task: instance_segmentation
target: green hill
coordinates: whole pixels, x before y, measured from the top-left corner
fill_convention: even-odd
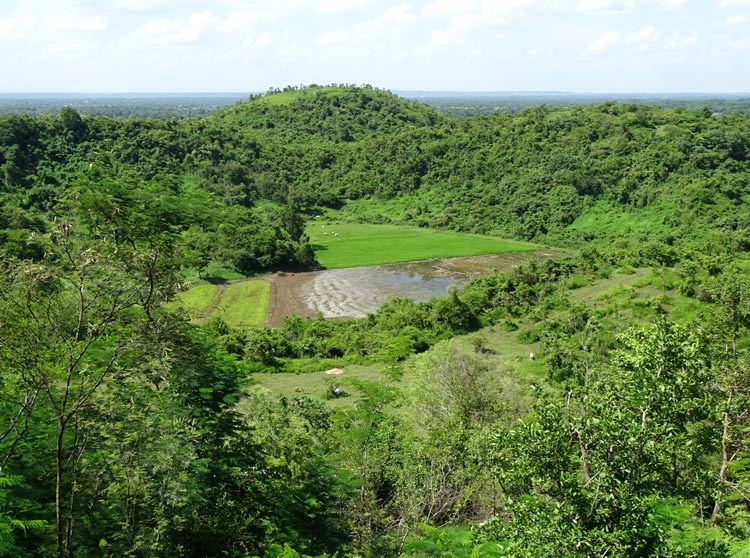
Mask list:
[[[647,239],[672,244],[719,235],[743,249],[750,218],[744,209],[750,201],[750,116],[610,103],[571,109],[539,107],[511,115],[463,118],[440,113],[434,109],[370,87],[311,87],[271,93],[218,111],[206,117],[173,121],[82,119],[71,108],[56,118],[7,117],[0,120],[0,166],[3,170],[2,193],[17,195],[24,207],[46,211],[61,197],[67,180],[89,166],[151,180],[157,174],[192,180],[225,205],[249,207],[262,200],[294,204],[307,214],[325,208],[344,208],[344,214],[353,220],[444,228],[573,246],[592,242],[607,245],[614,239],[635,244]]]
[[[404,99],[385,91],[369,87],[342,86],[338,87],[311,87],[272,92],[215,112],[207,119],[225,123],[239,125],[246,130],[263,131],[267,137],[278,140],[282,139],[296,143],[307,143],[313,138],[326,142],[343,143],[361,140],[377,135],[397,133],[405,128],[430,126],[441,118],[441,114],[425,105]]]
[[[620,105],[612,103],[568,109],[535,108],[518,114],[464,119],[444,115],[381,91],[352,88],[315,88],[272,94],[220,112],[213,118],[259,140],[265,170],[275,165],[275,190],[261,193],[280,199],[291,197],[305,206],[349,206],[346,213],[358,219],[509,235],[520,238],[576,244],[599,239],[609,242],[614,238],[670,240],[691,239],[713,230],[730,235],[749,226],[743,207],[750,201],[750,119],[745,114],[713,115],[706,111],[668,110],[646,105]],[[398,201],[369,210],[357,202],[370,199]]]

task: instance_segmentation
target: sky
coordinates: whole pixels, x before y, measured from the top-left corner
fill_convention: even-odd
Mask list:
[[[452,91],[679,92],[750,92],[750,0],[141,0],[0,0],[0,92],[260,92],[289,85],[345,83],[368,84],[389,90]]]

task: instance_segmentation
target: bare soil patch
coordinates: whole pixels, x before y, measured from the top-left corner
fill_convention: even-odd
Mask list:
[[[312,272],[292,273],[278,272],[262,277],[271,282],[271,290],[270,301],[266,321],[266,325],[273,327],[280,327],[283,323],[283,318],[297,312],[300,316],[311,318],[316,317],[316,311],[308,307],[300,293],[300,286],[308,281],[321,271]]]
[[[417,301],[426,301],[433,297],[445,295],[450,284],[462,286],[472,279],[496,271],[507,271],[533,258],[563,257],[563,253],[551,250],[541,250],[533,252],[516,252],[500,254],[426,260],[366,267],[335,269],[311,272],[289,273],[279,272],[262,277],[271,282],[271,293],[266,325],[277,327],[281,326],[285,317],[297,312],[300,316],[313,318],[319,314],[326,318],[361,317],[375,311],[389,299],[397,297],[411,298]]]

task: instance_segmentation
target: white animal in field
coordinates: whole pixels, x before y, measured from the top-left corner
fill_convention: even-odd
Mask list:
[[[530,352],[529,355],[529,359],[533,361],[535,359],[535,355],[534,352]]]

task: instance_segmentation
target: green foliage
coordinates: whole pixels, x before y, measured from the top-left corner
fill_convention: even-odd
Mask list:
[[[291,351],[291,345],[281,332],[275,329],[264,328],[249,331],[246,336],[245,357],[250,360],[258,361],[266,365],[270,365],[276,362],[276,357],[284,357],[289,355]]]
[[[439,556],[443,558],[492,558],[504,556],[499,544],[492,542],[478,544],[474,542],[471,531],[464,527],[450,527],[436,528],[425,524],[420,527],[420,536],[411,538],[405,546],[404,552],[400,553],[400,558],[417,558]]]
[[[25,537],[31,534],[34,530],[38,530],[46,526],[46,521],[37,519],[21,519],[15,516],[15,513],[23,513],[23,508],[29,505],[30,501],[16,497],[10,499],[8,492],[22,483],[21,477],[4,475],[0,471],[0,556],[22,556],[22,549],[15,545],[17,536]]]
[[[510,546],[512,555],[592,555],[607,549],[615,556],[650,555],[681,556],[689,549],[702,556],[722,556],[720,531],[684,515],[679,521],[669,515],[697,509],[686,504],[711,493],[714,481],[703,460],[714,451],[718,432],[709,427],[716,411],[716,392],[711,382],[710,360],[703,339],[697,332],[661,320],[652,328],[633,331],[622,337],[623,348],[611,359],[614,367],[577,395],[572,391],[566,403],[540,405],[535,420],[526,420],[506,431],[497,432],[493,452],[484,458],[506,493],[506,515],[495,518],[478,530],[481,540],[498,540]],[[672,507],[658,498],[675,497]],[[685,533],[673,530],[676,523]]]

